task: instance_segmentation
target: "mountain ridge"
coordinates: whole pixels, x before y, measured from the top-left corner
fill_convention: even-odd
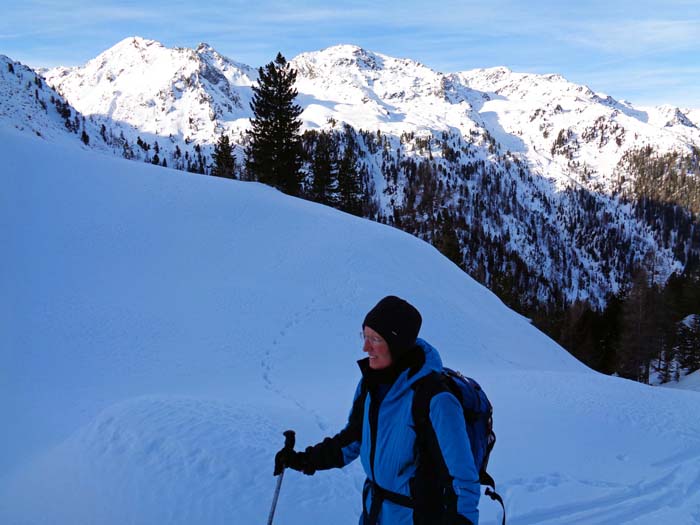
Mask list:
[[[394,58],[347,43],[297,55],[288,62],[298,71],[297,86],[304,130],[342,135],[347,124],[353,130],[362,172],[366,173],[376,206],[373,218],[400,226],[433,243],[441,216],[447,214],[456,225],[464,268],[488,284],[501,272],[516,278],[526,269],[529,277],[516,286],[529,302],[586,300],[601,308],[607,297],[624,289],[635,266],[653,267],[661,282],[686,264],[677,254],[700,249],[685,238],[668,240],[657,225],[647,223],[620,195],[636,180],[624,162],[626,152],[652,146],[660,154],[693,155],[700,142],[696,112],[671,107],[639,108],[570,82],[558,74],[515,73],[504,66],[444,74],[410,59]],[[207,172],[214,143],[223,132],[231,136],[240,165],[251,113],[249,106],[258,72],[218,53],[211,45],[202,43],[195,49],[167,48],[158,42],[130,36],[79,68],[55,68],[44,72],[46,80],[95,126],[105,126],[112,152],[140,160],[166,162],[169,167]],[[425,184],[416,190],[412,174],[422,165],[437,197],[427,201]],[[420,209],[415,214],[409,209],[412,201]]]

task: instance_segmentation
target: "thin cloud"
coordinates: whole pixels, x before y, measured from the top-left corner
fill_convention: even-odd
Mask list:
[[[312,9],[295,9],[271,14],[265,18],[271,22],[288,23],[311,23],[329,21],[361,21],[377,14],[370,10],[353,8],[316,8]]]
[[[576,32],[565,37],[572,43],[607,53],[622,53],[630,55],[664,52],[672,50],[687,49],[700,46],[700,20],[691,20],[649,20],[614,22],[609,22],[601,24],[588,24],[581,27]]]

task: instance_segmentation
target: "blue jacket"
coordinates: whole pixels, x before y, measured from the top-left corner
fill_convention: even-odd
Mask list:
[[[430,455],[433,470],[442,481],[442,487],[436,478],[420,485],[417,474],[416,435],[412,413],[413,384],[432,372],[442,370],[442,362],[436,349],[423,340],[417,339],[416,358],[410,366],[402,370],[388,388],[380,389],[363,386],[367,381],[369,370],[367,358],[359,362],[364,376],[357,388],[348,423],[340,433],[306,450],[309,462],[317,470],[347,465],[359,456],[367,477],[364,493],[362,525],[370,524],[369,516],[373,498],[381,489],[417,501],[432,487],[439,486],[443,509],[440,523],[478,523],[478,504],[480,493],[479,474],[474,464],[461,406],[457,399],[449,392],[440,392],[430,399],[429,418],[433,432],[429,439],[434,445]],[[381,503],[377,525],[412,525],[417,522],[435,523],[433,511],[420,518],[413,515],[419,511],[385,499]]]

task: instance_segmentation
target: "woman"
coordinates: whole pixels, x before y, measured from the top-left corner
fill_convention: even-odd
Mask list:
[[[369,356],[358,362],[363,376],[357,388],[347,426],[337,434],[302,452],[283,449],[275,456],[275,476],[287,466],[310,475],[319,470],[345,466],[359,456],[367,476],[363,492],[363,511],[359,525],[461,525],[478,523],[479,476],[472,457],[461,405],[451,393],[443,389],[431,397],[429,412],[430,428],[422,436],[417,436],[412,414],[412,404],[416,382],[443,369],[438,351],[418,337],[422,319],[417,309],[404,300],[393,295],[382,299],[366,316],[363,323],[364,352]]]

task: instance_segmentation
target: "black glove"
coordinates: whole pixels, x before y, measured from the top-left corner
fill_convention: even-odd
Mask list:
[[[298,452],[284,446],[275,456],[275,467],[273,475],[277,476],[277,475],[281,474],[284,468],[291,468],[309,475],[314,474],[316,469],[311,466],[306,452]]]

